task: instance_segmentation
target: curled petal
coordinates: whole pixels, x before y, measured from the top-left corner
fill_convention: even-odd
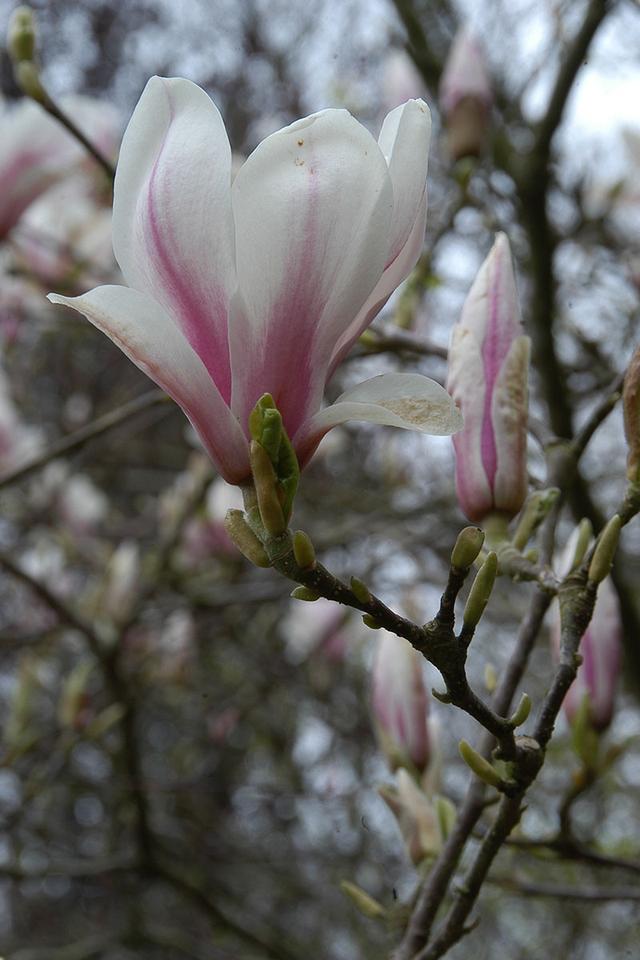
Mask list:
[[[101,286],[79,297],[71,298],[50,294],[50,301],[65,305],[81,313],[112,340],[134,363],[174,399],[184,410],[222,476],[230,483],[240,483],[249,476],[248,447],[242,431],[225,403],[202,362],[179,329],[161,307],[144,294],[126,287],[114,286]]]
[[[293,441],[302,465],[310,457],[322,437],[330,428],[347,421],[367,421],[435,435],[451,435],[462,428],[462,416],[447,392],[433,380],[418,374],[393,373],[378,376],[363,382],[340,396],[335,403],[314,416]]]
[[[425,195],[431,128],[431,114],[423,100],[411,100],[390,112],[384,120],[378,143],[387,161],[393,187],[394,205],[389,254],[387,264],[391,263],[404,247],[414,226],[421,203]]]
[[[235,284],[233,224],[230,199],[231,152],[225,128],[217,108],[203,90],[188,80],[153,77],[148,83],[130,121],[123,140],[114,189],[113,233],[115,254],[129,286],[147,293],[174,318],[213,378],[224,400],[230,402],[231,380],[227,327],[228,303]]]

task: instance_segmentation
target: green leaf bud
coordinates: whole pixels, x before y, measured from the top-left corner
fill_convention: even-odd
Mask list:
[[[451,567],[465,571],[469,569],[477,558],[482,548],[484,542],[485,536],[484,532],[481,528],[473,526],[467,526],[459,533],[451,555]]]
[[[371,594],[364,582],[355,577],[351,577],[350,586],[352,592],[360,603],[367,604],[371,602]]]
[[[270,562],[263,545],[246,521],[242,510],[228,510],[224,522],[225,529],[236,546],[245,557],[256,566],[265,568],[270,566]]]
[[[609,521],[599,536],[589,567],[588,578],[591,582],[601,583],[610,572],[617,547],[622,525],[621,517],[616,513]]]
[[[308,535],[302,530],[297,530],[293,536],[293,548],[295,561],[301,569],[313,569],[316,564],[316,556],[314,547],[312,542]]]
[[[321,595],[312,589],[302,585],[300,585],[291,592],[290,596],[295,599],[308,602],[313,602],[319,599]]]
[[[465,607],[463,617],[464,628],[469,631],[476,627],[483,614],[491,594],[496,578],[498,566],[497,556],[495,552],[490,552],[475,577]]]
[[[462,758],[474,773],[482,780],[489,785],[498,788],[502,787],[502,779],[492,765],[483,757],[465,740],[461,740],[459,744],[459,751]]]

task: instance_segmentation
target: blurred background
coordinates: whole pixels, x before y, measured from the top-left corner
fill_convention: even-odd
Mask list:
[[[110,186],[97,164],[75,155],[0,240],[0,611],[0,952],[12,960],[302,959],[310,954],[340,960],[387,956],[401,935],[406,904],[419,881],[392,814],[376,790],[392,778],[376,742],[370,708],[370,671],[376,637],[352,611],[290,600],[290,583],[245,562],[225,536],[221,521],[235,494],[216,478],[185,419],[117,349],[78,315],[46,303],[46,292],[77,293],[119,276],[110,245]],[[617,381],[638,342],[640,274],[640,8],[631,0],[608,4],[575,0],[317,0],[313,5],[286,0],[131,0],[127,2],[37,2],[43,80],[105,154],[115,159],[122,132],[149,75],[184,76],[204,86],[221,109],[239,163],[263,137],[295,119],[328,106],[345,106],[375,133],[388,111],[411,96],[428,100],[434,120],[425,253],[417,269],[331,381],[329,399],[364,378],[392,370],[419,371],[444,382],[449,334],[477,269],[501,229],[512,243],[526,328],[533,340],[532,411],[536,435],[570,438]],[[513,847],[503,850],[480,900],[481,925],[450,956],[537,958],[550,954],[585,960],[636,956],[640,801],[640,623],[638,530],[626,530],[615,575],[625,628],[625,657],[613,723],[604,736],[612,761],[573,807],[576,834],[605,853],[635,860],[636,871],[571,862]],[[358,576],[391,606],[422,623],[436,612],[454,539],[466,521],[455,501],[451,441],[357,423],[331,432],[302,478],[294,524],[308,531],[324,563],[340,577]],[[438,82],[454,36],[468,22],[482,44],[494,97],[480,156],[453,162],[438,104]],[[624,493],[626,456],[620,411],[616,408],[587,447],[561,519],[559,548],[581,516],[599,528]],[[480,689],[505,664],[532,587],[500,583],[471,650],[469,672]],[[551,755],[518,830],[524,838],[552,834],[579,761],[566,722],[560,720]],[[429,725],[440,758],[440,792],[459,804],[468,779],[457,755],[457,740],[477,733],[467,717],[434,700]],[[589,10],[601,13],[599,27],[559,117],[552,117],[551,94]],[[128,404],[118,424],[13,481],[14,472],[67,435]],[[21,98],[5,53],[1,58],[0,162],[18,134],[10,119]],[[523,688],[538,702],[552,673],[547,630],[543,630]],[[340,889],[342,879],[356,883],[389,909],[392,920],[380,923],[362,916]],[[606,895],[560,899],[534,890],[546,880],[590,888]],[[529,449],[532,485],[544,483],[544,462],[534,434]],[[544,163],[537,134],[549,115],[554,122]],[[15,4],[0,0],[0,34]],[[56,139],[44,131],[50,160]],[[439,680],[425,665],[427,684]]]

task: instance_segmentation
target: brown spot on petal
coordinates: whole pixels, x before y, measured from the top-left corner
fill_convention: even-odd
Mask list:
[[[293,163],[297,166],[303,166],[305,162],[302,158],[298,157],[296,157]]]
[[[302,139],[298,139],[297,142],[298,146],[303,146],[304,144],[304,140]]]

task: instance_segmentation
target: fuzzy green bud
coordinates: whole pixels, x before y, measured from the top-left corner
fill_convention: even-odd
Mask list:
[[[293,551],[296,562],[301,569],[313,569],[316,564],[316,557],[314,548],[311,540],[307,534],[301,530],[297,530],[293,536]]]
[[[278,536],[286,530],[286,524],[277,488],[277,479],[272,462],[266,449],[258,441],[252,440],[250,447],[250,460],[261,520],[266,531],[272,536]]]
[[[515,728],[525,723],[531,711],[532,701],[527,693],[523,693],[516,709],[509,719],[509,722],[513,728]]]
[[[498,566],[497,556],[495,552],[490,552],[483,563],[474,580],[465,607],[463,617],[464,628],[469,631],[476,627],[483,614],[491,594],[496,578]]]
[[[339,884],[342,891],[354,904],[363,915],[371,919],[380,919],[385,917],[387,912],[381,904],[358,886],[348,880],[344,880]]]
[[[371,594],[364,582],[355,577],[351,577],[350,586],[352,592],[360,603],[367,604],[371,602]]]
[[[372,615],[368,614],[364,614],[362,620],[363,618],[363,623],[371,629],[376,630],[381,629],[381,625]]]
[[[227,512],[224,522],[225,529],[236,546],[245,557],[256,566],[265,568],[270,566],[270,562],[263,545],[246,521],[245,516],[242,510],[232,509]]]
[[[26,61],[34,61],[36,49],[36,38],[34,16],[30,7],[23,5],[14,10],[9,22],[7,38],[7,50],[14,65]]]
[[[307,602],[313,602],[319,599],[321,595],[312,589],[302,585],[300,585],[291,592],[290,596],[295,599]]]
[[[456,569],[466,571],[471,567],[477,558],[482,548],[485,537],[484,531],[480,528],[475,526],[467,526],[459,533],[451,555],[451,566]]]
[[[465,762],[476,775],[488,785],[498,788],[502,787],[502,779],[492,765],[483,757],[465,740],[461,740],[459,744],[459,752],[462,758]]]
[[[622,525],[621,517],[616,513],[609,521],[599,536],[589,567],[588,578],[591,582],[600,583],[609,575],[617,547]]]
[[[560,495],[560,490],[554,487],[546,490],[536,491],[529,495],[521,513],[512,542],[515,549],[522,551],[537,528],[548,514]]]
[[[575,547],[570,562],[569,573],[577,569],[583,561],[593,536],[593,528],[589,519],[583,517],[577,529],[577,534],[574,534],[575,538]]]

